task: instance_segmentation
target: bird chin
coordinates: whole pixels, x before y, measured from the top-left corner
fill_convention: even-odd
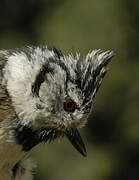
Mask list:
[[[76,129],[78,128],[73,128],[67,129],[63,131],[57,130],[58,129],[48,128],[50,129],[45,129],[41,131],[39,137],[40,135],[40,139],[41,143],[43,141],[45,142],[49,141],[49,142],[53,141],[58,138],[61,137],[62,137],[66,136],[75,149],[82,155],[83,155],[85,158],[87,154],[85,146],[83,141],[78,130]]]
[[[42,142],[51,142],[60,137],[62,137],[66,136],[70,142],[75,148],[77,151],[81,153],[81,155],[86,156],[86,149],[83,141],[77,128],[70,128],[66,129],[63,131],[59,130],[55,128],[41,128],[38,130],[34,130],[30,127],[21,125],[17,124],[19,125],[14,129],[14,137],[16,141],[17,144],[22,145],[22,150],[24,151],[28,151],[32,149],[33,147]]]

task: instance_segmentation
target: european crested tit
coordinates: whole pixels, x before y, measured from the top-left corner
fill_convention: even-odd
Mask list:
[[[49,48],[46,46],[41,46],[39,47],[28,47],[20,49],[8,50],[1,50],[0,53],[0,180],[31,180],[32,176],[31,172],[34,165],[31,160],[27,157],[28,152],[36,145],[42,142],[51,141],[62,136],[66,136],[74,147],[84,156],[86,156],[86,150],[82,139],[77,129],[82,127],[86,124],[88,116],[91,110],[92,103],[103,78],[107,71],[106,66],[113,56],[113,52],[110,51],[92,50],[83,59],[78,53],[75,55],[65,55],[60,51],[55,48]]]

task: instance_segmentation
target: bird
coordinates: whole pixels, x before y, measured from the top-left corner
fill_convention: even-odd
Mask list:
[[[86,156],[87,154],[85,145],[79,132],[79,129],[85,126],[88,120],[96,94],[105,75],[108,69],[107,66],[114,55],[114,51],[104,51],[100,49],[95,49],[91,50],[84,56],[79,53],[75,53],[65,54],[57,48],[44,45],[38,46],[28,46],[20,48],[10,49],[4,49],[0,50],[0,180],[33,180],[33,171],[36,165],[30,158],[29,153],[35,146],[43,142],[50,142],[61,137],[67,137],[70,142],[81,155]]]

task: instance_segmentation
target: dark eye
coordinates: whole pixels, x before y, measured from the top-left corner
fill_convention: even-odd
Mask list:
[[[76,103],[71,99],[69,98],[65,98],[65,100],[63,104],[64,108],[65,111],[74,112],[77,107]]]

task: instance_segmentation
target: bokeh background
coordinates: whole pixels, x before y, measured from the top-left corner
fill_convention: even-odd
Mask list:
[[[35,174],[35,180],[139,180],[139,1],[135,0],[55,0],[0,0],[0,49],[7,48],[21,47],[27,45],[32,45],[45,44],[55,46],[59,48],[65,53],[79,51],[83,54],[87,53],[90,49],[94,48],[111,49],[115,51],[115,57],[109,67],[109,71],[105,78],[101,87],[96,97],[93,109],[87,125],[81,132],[87,147],[88,153],[87,158],[83,158],[73,148],[66,139],[50,144],[40,145],[35,148],[31,154],[38,163],[38,168]]]

